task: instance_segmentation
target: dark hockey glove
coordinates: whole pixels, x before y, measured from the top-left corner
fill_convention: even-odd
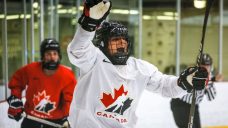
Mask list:
[[[14,120],[18,121],[22,118],[23,108],[24,110],[23,106],[23,103],[21,99],[16,97],[17,96],[12,95],[7,99],[8,105],[9,103],[8,113],[8,117],[12,119],[16,119]]]
[[[85,0],[83,13],[79,19],[78,22],[84,30],[89,31],[95,31],[96,28],[99,27],[99,26],[103,20],[105,20],[109,13],[111,8],[111,1],[95,0]]]
[[[204,89],[208,82],[208,73],[206,69],[202,67],[192,67],[185,69],[180,75],[178,81],[178,86],[179,86],[185,90],[190,93],[191,91],[192,93],[193,88],[197,90],[201,90]]]

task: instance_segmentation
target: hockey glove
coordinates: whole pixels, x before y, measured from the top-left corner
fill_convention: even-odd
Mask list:
[[[192,67],[185,69],[180,75],[178,81],[178,87],[179,85],[182,89],[187,90],[188,93],[192,92],[193,88],[197,90],[201,90],[204,89],[208,82],[208,73],[206,69],[202,67]]]
[[[14,119],[17,121],[18,121],[22,118],[23,108],[23,103],[21,99],[16,97],[17,96],[12,95],[7,99],[8,105],[9,103],[8,116],[9,118]]]
[[[99,27],[99,26],[103,20],[105,20],[109,13],[111,8],[111,1],[95,0],[85,0],[83,13],[79,19],[78,22],[84,30],[92,32],[93,30],[94,32],[96,28]]]

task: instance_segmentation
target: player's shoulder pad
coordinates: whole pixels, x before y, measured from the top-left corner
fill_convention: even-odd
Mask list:
[[[139,71],[144,75],[150,75],[155,72],[158,71],[158,68],[152,64],[146,61],[132,57],[129,57],[129,59],[127,63],[132,66],[133,66],[134,69]]]

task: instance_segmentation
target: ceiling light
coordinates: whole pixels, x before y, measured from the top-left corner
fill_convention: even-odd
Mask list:
[[[19,15],[7,15],[6,19],[9,20],[19,19]]]
[[[4,15],[0,15],[0,19],[3,19],[4,17]]]
[[[33,8],[38,8],[38,2],[34,2],[33,4]]]
[[[22,19],[24,19],[24,17],[27,19],[31,18],[31,16],[32,15],[28,14],[24,16],[24,14],[21,14],[20,17]]]
[[[194,7],[200,9],[205,8],[206,4],[206,0],[194,0]]]
[[[63,5],[62,4],[58,4],[57,8],[59,9],[63,7]]]
[[[151,20],[153,18],[151,16],[147,15],[143,15],[143,20]]]
[[[164,12],[163,14],[166,16],[177,16],[177,12]]]
[[[60,14],[66,14],[67,13],[67,9],[59,9],[58,12]]]
[[[156,16],[156,19],[159,20],[176,20],[178,18],[171,16]]]

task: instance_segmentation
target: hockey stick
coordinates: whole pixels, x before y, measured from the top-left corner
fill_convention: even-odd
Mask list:
[[[59,124],[55,123],[42,119],[38,118],[33,116],[27,115],[24,113],[23,112],[22,116],[28,119],[41,123],[54,127],[59,128],[63,128],[65,127]]]
[[[207,0],[207,2],[205,14],[203,26],[202,33],[202,37],[199,50],[199,54],[197,58],[197,66],[199,66],[202,59],[202,57],[201,57],[203,53],[204,43],[204,41],[206,30],[208,18],[210,11],[210,9],[214,1],[215,0]],[[193,123],[195,110],[195,106],[196,94],[195,94],[196,92],[194,88],[192,93],[193,97],[192,95],[192,101],[190,110],[189,119],[188,128],[192,128],[193,127]]]

